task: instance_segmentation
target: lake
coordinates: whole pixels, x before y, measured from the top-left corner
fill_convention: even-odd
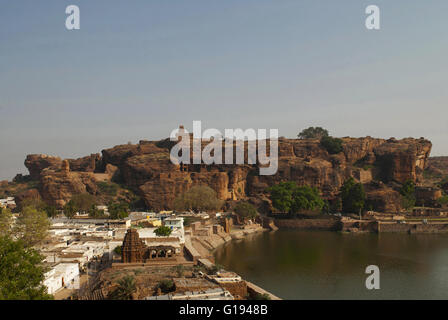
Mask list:
[[[448,299],[448,234],[423,234],[419,235],[399,234],[356,234],[332,232],[310,232],[290,230],[279,230],[275,232],[268,232],[252,235],[243,240],[231,242],[216,250],[215,257],[217,263],[239,274],[245,279],[284,299]],[[377,265],[380,270],[380,290],[366,290],[365,282],[368,275],[364,271],[368,265]]]

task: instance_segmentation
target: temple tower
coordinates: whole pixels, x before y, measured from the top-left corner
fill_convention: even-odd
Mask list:
[[[143,257],[145,246],[143,242],[139,237],[138,231],[133,228],[129,228],[124,238],[122,246],[122,263],[130,263],[143,262]]]

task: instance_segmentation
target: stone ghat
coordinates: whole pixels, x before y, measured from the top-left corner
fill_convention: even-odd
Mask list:
[[[282,300],[282,299],[263,289],[250,282],[245,280],[245,281],[247,285],[247,291],[253,294],[258,294],[262,295],[266,294],[269,296],[270,300]]]
[[[427,224],[419,223],[404,223],[382,222],[378,222],[378,233],[407,233],[411,234],[434,233],[448,233],[448,222],[432,222]]]
[[[208,236],[194,236],[193,238],[195,242],[204,248],[211,252],[222,245],[232,240],[240,240],[250,235],[268,230],[257,224],[252,227],[245,229],[235,229],[231,230],[230,234],[223,233],[219,234],[212,234]]]
[[[413,234],[436,233],[448,233],[448,221],[428,221],[427,223],[419,222],[407,222],[405,223],[397,221],[360,220],[348,219],[343,220],[329,219],[274,219],[275,225],[281,229],[291,229],[313,231],[339,231],[357,233],[365,232],[372,233],[406,233]]]
[[[274,219],[275,226],[281,229],[294,229],[301,230],[322,231],[337,231],[341,230],[341,223],[339,219],[331,219],[320,218],[316,219]]]

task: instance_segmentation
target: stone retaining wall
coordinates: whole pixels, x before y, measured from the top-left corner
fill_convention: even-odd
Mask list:
[[[448,224],[446,223],[429,224],[411,223],[400,224],[398,223],[378,223],[378,232],[383,233],[393,232],[398,233],[412,233],[410,234],[417,233],[448,233]]]
[[[337,231],[341,230],[341,222],[337,219],[275,219],[274,221],[275,225],[279,228],[289,228],[303,230],[309,230],[330,231]]]
[[[282,300],[282,299],[265,290],[254,284],[248,281],[245,281],[247,285],[247,292],[251,294],[261,294],[259,295],[267,294],[271,300]]]

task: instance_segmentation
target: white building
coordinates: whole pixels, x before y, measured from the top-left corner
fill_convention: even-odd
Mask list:
[[[48,293],[53,294],[57,291],[63,288],[74,289],[79,289],[79,268],[77,263],[60,263],[55,266],[48,272],[45,275],[44,285],[48,288]]]
[[[207,275],[206,277],[211,280],[214,281],[219,284],[233,283],[237,283],[242,281],[242,278],[237,274],[233,272],[222,271],[218,271],[215,275]]]
[[[16,207],[15,198],[13,197],[8,197],[4,199],[0,199],[0,207],[5,208],[14,208]]]
[[[164,225],[169,227],[172,229],[176,228],[179,229],[184,229],[183,223],[184,221],[185,220],[181,217],[168,217],[163,220]]]
[[[201,291],[196,291],[190,292],[169,294],[158,296],[150,296],[143,299],[145,300],[234,300],[234,298],[230,292],[224,289],[220,288],[215,288]]]
[[[165,245],[169,245],[174,247],[177,253],[181,253],[182,245],[185,243],[183,229],[179,229],[175,228],[172,232],[169,237],[158,236],[153,232],[158,228],[141,228],[137,229],[140,238],[144,241],[146,245],[150,246]]]
[[[170,236],[173,237],[178,237],[180,242],[180,243],[184,244],[185,243],[184,232],[184,218],[180,217],[168,217],[163,220],[163,224],[171,228],[172,232]]]

